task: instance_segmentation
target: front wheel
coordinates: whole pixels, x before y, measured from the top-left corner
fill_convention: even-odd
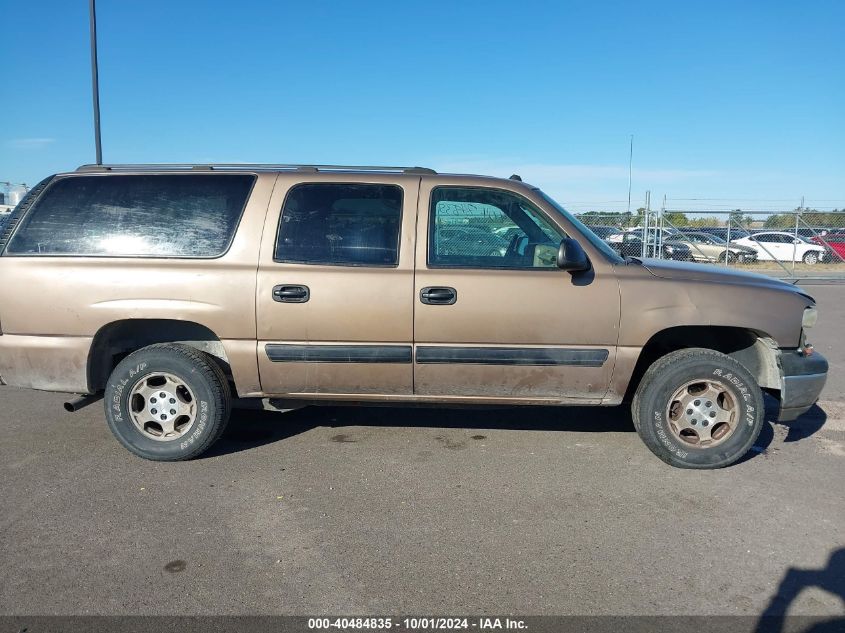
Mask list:
[[[220,368],[211,357],[191,347],[174,344],[161,344],[147,347],[132,353],[119,363],[110,376],[105,392],[105,412],[110,429],[123,446],[133,453],[143,458],[157,461],[175,461],[193,458],[207,450],[222,434],[228,421],[231,407],[231,398],[228,381]]]
[[[756,440],[764,422],[763,395],[753,376],[739,363],[731,357],[709,349],[691,348],[673,352],[657,360],[643,376],[632,403],[632,415],[637,432],[648,448],[663,461],[675,467],[697,469],[712,469],[730,465],[746,454]]]
[[[815,251],[808,251],[803,258],[803,262],[808,265],[815,265],[819,260],[819,254]]]

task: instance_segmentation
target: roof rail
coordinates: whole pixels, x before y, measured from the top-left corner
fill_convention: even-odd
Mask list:
[[[333,165],[279,164],[254,164],[242,163],[212,164],[171,163],[167,164],[88,164],[77,167],[77,172],[130,171],[156,171],[179,170],[213,171],[238,170],[285,171],[318,172],[344,172],[348,171],[417,174],[437,174],[434,170],[422,167],[388,166],[355,166]]]

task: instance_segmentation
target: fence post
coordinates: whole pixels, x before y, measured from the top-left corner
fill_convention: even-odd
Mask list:
[[[730,252],[729,251],[731,240],[731,230],[733,218],[731,213],[728,216],[727,227],[726,240],[727,244],[726,247],[726,252]],[[726,255],[724,262],[724,266],[728,268],[728,263],[729,257]]]

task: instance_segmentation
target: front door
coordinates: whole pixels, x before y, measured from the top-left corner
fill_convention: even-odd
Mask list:
[[[436,184],[423,177],[420,193],[414,323],[415,344],[414,391],[416,395],[479,399],[512,399],[546,401],[597,400],[606,394],[615,358],[619,318],[619,287],[608,261],[593,261],[593,271],[573,275],[556,267],[557,246],[565,235],[566,218],[552,211],[540,196],[515,184],[514,190],[477,187],[441,179]]]
[[[257,298],[258,362],[262,388],[267,395],[286,396],[324,394],[328,399],[334,395],[411,395],[412,389],[413,268],[418,176],[371,174],[362,180],[338,174],[317,173],[305,183],[301,174],[279,174],[267,217],[258,270]]]
[[[758,259],[765,260],[792,261],[793,256],[793,246],[792,239],[787,236],[775,233],[769,233],[755,236],[760,244],[764,247],[759,254]]]

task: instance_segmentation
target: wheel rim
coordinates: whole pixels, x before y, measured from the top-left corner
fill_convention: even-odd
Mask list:
[[[179,439],[189,432],[196,420],[196,401],[193,392],[185,382],[175,375],[161,372],[156,372],[147,375],[138,380],[130,391],[129,400],[130,416],[135,426],[145,437],[158,441],[171,441]]]
[[[738,420],[738,408],[736,399],[722,382],[711,380],[697,380],[688,382],[676,390],[669,402],[667,410],[667,418],[670,428],[675,436],[685,443],[700,448],[711,448],[726,441],[733,433]]]
[[[811,265],[816,263],[818,258],[816,254],[814,253],[808,253],[805,257],[805,263],[809,264]]]

